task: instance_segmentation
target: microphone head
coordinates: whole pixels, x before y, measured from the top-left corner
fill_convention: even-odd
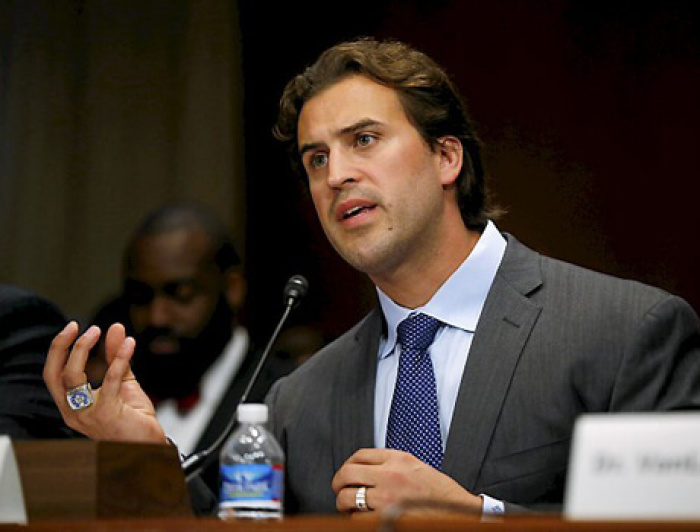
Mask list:
[[[284,304],[293,307],[291,308],[296,308],[304,297],[306,296],[309,286],[308,282],[305,277],[298,275],[293,275],[287,282],[284,288]]]

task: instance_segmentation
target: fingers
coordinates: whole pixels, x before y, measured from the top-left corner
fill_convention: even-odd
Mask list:
[[[126,337],[122,342],[118,349],[116,350],[103,380],[101,391],[101,400],[107,400],[116,399],[119,395],[122,383],[127,380],[134,380],[133,374],[130,368],[130,360],[133,355],[135,346],[135,340],[131,337]]]
[[[50,346],[44,368],[43,375],[44,380],[54,400],[59,407],[62,406],[65,396],[65,390],[62,380],[63,368],[65,367],[68,356],[68,350],[75,340],[78,333],[78,324],[74,321],[70,321],[60,333],[55,336]]]
[[[336,495],[336,505],[339,510],[348,512],[357,511],[362,504],[357,499],[357,487],[366,486],[366,501],[369,508],[380,511],[390,505],[403,500],[430,497],[441,498],[446,492],[442,487],[447,480],[451,492],[454,486],[461,492],[465,491],[448,477],[422,462],[409,453],[391,449],[362,449],[353,454],[338,471],[332,481],[332,486]]]
[[[105,341],[112,353],[111,362],[105,375],[102,388],[92,391],[92,401],[74,410],[68,403],[67,393],[70,389],[86,382],[85,365],[90,351],[100,339],[100,329],[92,326],[78,339],[78,325],[72,321],[64,330],[55,337],[50,347],[44,371],[44,378],[53,398],[67,425],[91,438],[103,440],[166,442],[165,434],[156,419],[153,405],[133,377],[130,368],[130,361],[134,352],[135,340],[125,336],[124,328],[120,325],[112,326]],[[78,395],[72,394],[70,400],[74,400]]]
[[[337,495],[346,487],[354,487],[363,485],[368,486],[375,486],[375,472],[372,466],[368,466],[348,463],[347,461],[336,473],[332,481],[332,489]]]
[[[77,411],[72,410],[67,401],[66,392],[87,382],[85,366],[90,350],[98,341],[100,334],[99,328],[94,326],[89,328],[76,342],[75,340],[78,334],[78,324],[72,320],[53,340],[48,352],[43,375],[47,386],[66,424],[72,428],[76,428],[78,416]]]
[[[346,462],[348,464],[356,463],[356,464],[379,465],[383,464],[399,451],[390,449],[376,448],[364,448],[366,449],[361,449],[355,452]]]
[[[336,495],[343,487],[350,486],[357,486],[361,485],[372,486],[376,486],[377,475],[379,472],[375,466],[379,466],[384,464],[399,451],[386,449],[372,448],[358,450],[346,461],[333,478],[332,487]]]
[[[125,327],[119,323],[115,323],[110,326],[105,337],[105,354],[108,365],[111,363],[118,350],[126,337]]]
[[[66,392],[87,382],[87,376],[85,370],[90,351],[98,342],[101,332],[97,326],[92,326],[76,340],[78,333],[78,326],[76,322],[72,321],[54,338],[48,352],[44,370],[44,379],[55,402],[64,415],[70,413],[65,402]],[[118,381],[109,388],[107,395],[115,396],[118,392],[118,388],[121,380],[133,378],[129,364],[130,359],[133,353],[135,343],[133,339],[125,337],[124,327],[119,324],[114,324],[109,330],[106,342],[113,353],[112,361],[106,375],[117,375]]]
[[[114,323],[108,330],[105,343],[105,353],[108,365],[111,365],[114,360],[118,355],[126,339],[126,332],[124,326],[119,323]],[[123,375],[123,380],[134,380],[135,378],[129,367],[128,372]],[[130,349],[121,353],[121,356],[127,356],[129,360],[133,354],[133,348]],[[131,342],[135,342],[132,338]]]
[[[105,337],[105,355],[108,365],[111,363],[126,337],[126,332],[124,326],[120,323],[114,323],[109,328]]]
[[[365,487],[364,492],[364,505],[362,505],[362,497],[357,497],[361,486],[349,486],[340,490],[337,495],[336,502],[337,510],[342,513],[355,512],[367,512],[375,510],[375,506],[372,504],[372,500],[374,489],[370,487]]]
[[[87,329],[85,333],[78,338],[73,347],[63,369],[62,381],[66,391],[87,382],[87,375],[85,371],[85,367],[91,350],[97,343],[101,334],[99,327],[93,325]]]

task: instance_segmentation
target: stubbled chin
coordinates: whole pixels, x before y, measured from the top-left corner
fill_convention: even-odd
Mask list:
[[[391,251],[391,246],[384,245],[380,242],[373,242],[368,245],[369,236],[354,242],[349,238],[341,244],[333,243],[333,246],[340,256],[351,266],[359,271],[371,276],[379,274],[387,269],[393,263]]]

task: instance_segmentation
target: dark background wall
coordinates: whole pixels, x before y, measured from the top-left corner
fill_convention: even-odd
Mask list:
[[[696,273],[700,259],[697,188],[700,139],[697,129],[700,118],[700,4],[694,2],[461,0],[425,1],[376,0],[366,3],[276,2],[240,1],[243,48],[248,216],[247,253],[250,294],[248,321],[255,336],[268,334],[281,309],[280,292],[289,274],[307,274],[312,286],[309,300],[292,321],[318,324],[332,338],[357,320],[373,302],[373,290],[368,281],[345,265],[326,242],[302,184],[293,176],[283,152],[270,133],[284,83],[331,44],[359,35],[398,38],[424,50],[452,73],[464,95],[485,142],[486,160],[496,200],[510,211],[497,225],[541,252],[611,274],[639,279],[682,295],[700,310],[700,286]]]
[[[29,288],[56,302],[68,316],[86,324],[99,305],[122,289],[122,253],[130,234],[149,211],[167,202],[186,200],[205,203],[228,224],[241,248],[244,242],[246,213],[243,145],[241,39],[237,0],[0,0],[0,281]]]

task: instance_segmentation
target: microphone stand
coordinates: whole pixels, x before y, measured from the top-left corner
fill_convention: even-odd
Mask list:
[[[308,289],[308,283],[304,277],[296,275],[288,280],[284,290],[285,300],[285,306],[284,311],[260,358],[253,374],[237,406],[245,402],[276,340],[292,309],[296,308]],[[193,453],[185,458],[181,465],[185,475],[185,480],[188,482],[200,473],[209,457],[222,446],[236,424],[237,419],[235,411],[229,423],[226,428],[212,445],[201,451]]]

